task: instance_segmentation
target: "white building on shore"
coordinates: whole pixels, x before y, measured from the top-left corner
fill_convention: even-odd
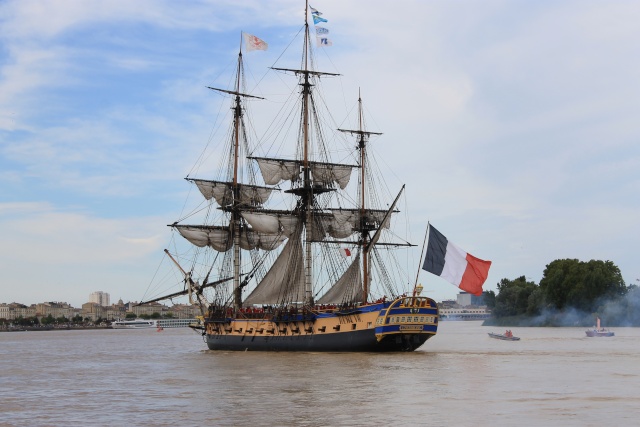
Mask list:
[[[106,307],[110,305],[110,294],[102,291],[97,291],[90,294],[88,303],[89,302],[98,304],[101,306]]]

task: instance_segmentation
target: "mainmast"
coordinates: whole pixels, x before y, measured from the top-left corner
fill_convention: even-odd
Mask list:
[[[303,110],[303,162],[304,176],[303,178],[305,191],[302,205],[306,207],[305,224],[306,233],[305,240],[305,302],[313,306],[312,272],[312,259],[311,234],[313,198],[310,176],[309,159],[309,100],[311,88],[309,81],[308,58],[310,37],[308,19],[309,2],[306,0],[305,11],[305,27],[304,48],[303,52],[304,58]]]
[[[304,283],[305,303],[313,305],[312,270],[313,212],[315,194],[333,190],[319,186],[314,186],[311,174],[312,164],[310,152],[310,111],[312,84],[311,79],[313,75],[317,78],[323,75],[336,76],[340,74],[315,71],[309,68],[310,44],[310,33],[308,21],[309,5],[307,0],[305,8],[305,19],[304,26],[305,30],[303,46],[303,69],[294,69],[273,67],[273,69],[302,75],[300,82],[302,89],[302,158],[301,166],[303,171],[302,178],[302,187],[294,188],[286,191],[300,196],[300,215],[305,227],[304,270]]]

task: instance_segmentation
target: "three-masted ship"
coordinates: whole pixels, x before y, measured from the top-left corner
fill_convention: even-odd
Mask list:
[[[397,289],[380,253],[409,243],[389,241],[387,236],[401,191],[389,205],[374,206],[383,203],[373,194],[376,186],[368,160],[367,146],[370,136],[379,134],[365,130],[362,100],[358,99],[358,124],[355,129],[336,129],[346,136],[355,136],[355,150],[335,161],[325,140],[315,91],[322,78],[338,75],[314,70],[309,25],[309,5],[305,10],[303,53],[300,68],[271,68],[298,78],[296,114],[282,114],[296,121],[295,154],[291,157],[256,155],[259,149],[248,141],[247,108],[248,101],[259,101],[258,97],[244,91],[242,41],[232,89],[209,88],[232,98],[232,119],[218,179],[186,178],[197,187],[208,203],[203,223],[192,225],[180,221],[169,225],[194,246],[199,257],[185,270],[169,251],[165,251],[184,274],[184,290],[151,301],[188,294],[191,302],[202,307],[202,323],[199,327],[210,350],[320,351],[414,351],[437,332],[438,310],[434,300],[420,295],[420,285],[405,293]],[[270,131],[278,145],[289,136],[277,123]],[[352,175],[358,176],[355,197],[345,193]],[[276,194],[283,200],[277,210],[269,207]],[[375,286],[384,291],[371,292]]]

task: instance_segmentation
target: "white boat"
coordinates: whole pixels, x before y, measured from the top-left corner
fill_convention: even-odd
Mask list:
[[[120,320],[112,322],[112,329],[132,329],[153,328],[157,327],[155,320],[134,319],[136,320]]]

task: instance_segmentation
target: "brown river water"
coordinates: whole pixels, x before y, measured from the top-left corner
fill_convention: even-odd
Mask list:
[[[0,333],[0,426],[437,426],[609,426],[640,425],[640,328],[614,328],[615,338],[586,338],[583,328],[513,328],[522,341],[512,342],[489,339],[487,332],[504,332],[496,328],[481,326],[481,322],[441,322],[438,333],[416,352],[387,354],[219,352],[208,351],[200,336],[186,328],[175,329],[56,331]]]

